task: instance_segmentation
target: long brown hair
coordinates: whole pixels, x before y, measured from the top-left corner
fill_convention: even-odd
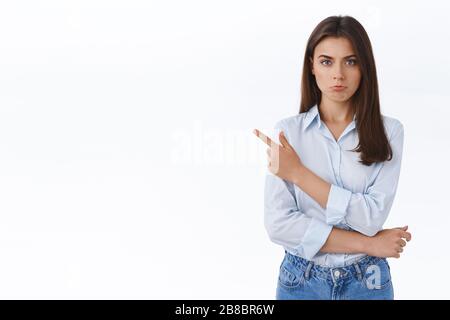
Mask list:
[[[372,48],[369,38],[364,28],[355,18],[348,16],[330,16],[319,23],[313,31],[308,40],[304,57],[303,70],[301,88],[301,96],[300,113],[305,112],[315,105],[319,105],[321,100],[321,92],[317,85],[316,81],[311,69],[310,58],[313,59],[314,50],[318,43],[327,36],[340,37],[345,37],[352,43],[359,65],[361,72],[361,77],[360,84],[357,90],[351,98],[351,104],[354,109],[355,113],[356,128],[359,136],[359,144],[352,151],[361,152],[360,157],[360,163],[368,166],[375,162],[381,162],[392,159],[392,150],[389,144],[385,131],[381,114],[376,69]]]

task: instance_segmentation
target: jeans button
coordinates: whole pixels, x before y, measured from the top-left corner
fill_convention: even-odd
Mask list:
[[[334,274],[337,279],[340,275],[340,271],[339,270],[335,270],[334,273]]]

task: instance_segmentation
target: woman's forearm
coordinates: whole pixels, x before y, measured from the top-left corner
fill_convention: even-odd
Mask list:
[[[333,228],[327,240],[320,251],[324,253],[368,253],[371,242],[370,237],[364,235],[358,232],[345,230],[334,227]],[[293,182],[296,185],[310,196],[320,205],[325,209],[327,203],[331,185],[327,182],[302,165],[297,172],[297,175]]]
[[[350,231],[337,228],[334,226],[327,240],[323,246],[320,250],[320,252],[327,253],[364,253],[368,254],[370,245],[371,238],[360,233],[355,231]]]
[[[300,165],[296,171],[295,170],[296,174],[292,182],[296,185],[303,191],[316,201],[322,208],[326,209],[326,207],[331,187],[331,184],[324,180],[313,172],[303,165]]]

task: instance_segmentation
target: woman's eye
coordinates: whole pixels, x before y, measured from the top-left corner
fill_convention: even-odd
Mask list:
[[[357,61],[354,59],[350,59],[346,61],[348,65],[352,66],[357,64]],[[319,62],[323,65],[324,65],[328,66],[331,65],[331,61],[327,59],[323,60],[322,60]]]

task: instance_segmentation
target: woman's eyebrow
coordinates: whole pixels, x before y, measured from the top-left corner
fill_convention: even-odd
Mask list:
[[[318,58],[323,57],[329,59],[333,59],[333,58],[327,55],[321,54],[323,55],[319,55]],[[351,57],[356,57],[356,55],[354,54],[350,55],[347,56],[343,58],[346,59],[347,59]]]

